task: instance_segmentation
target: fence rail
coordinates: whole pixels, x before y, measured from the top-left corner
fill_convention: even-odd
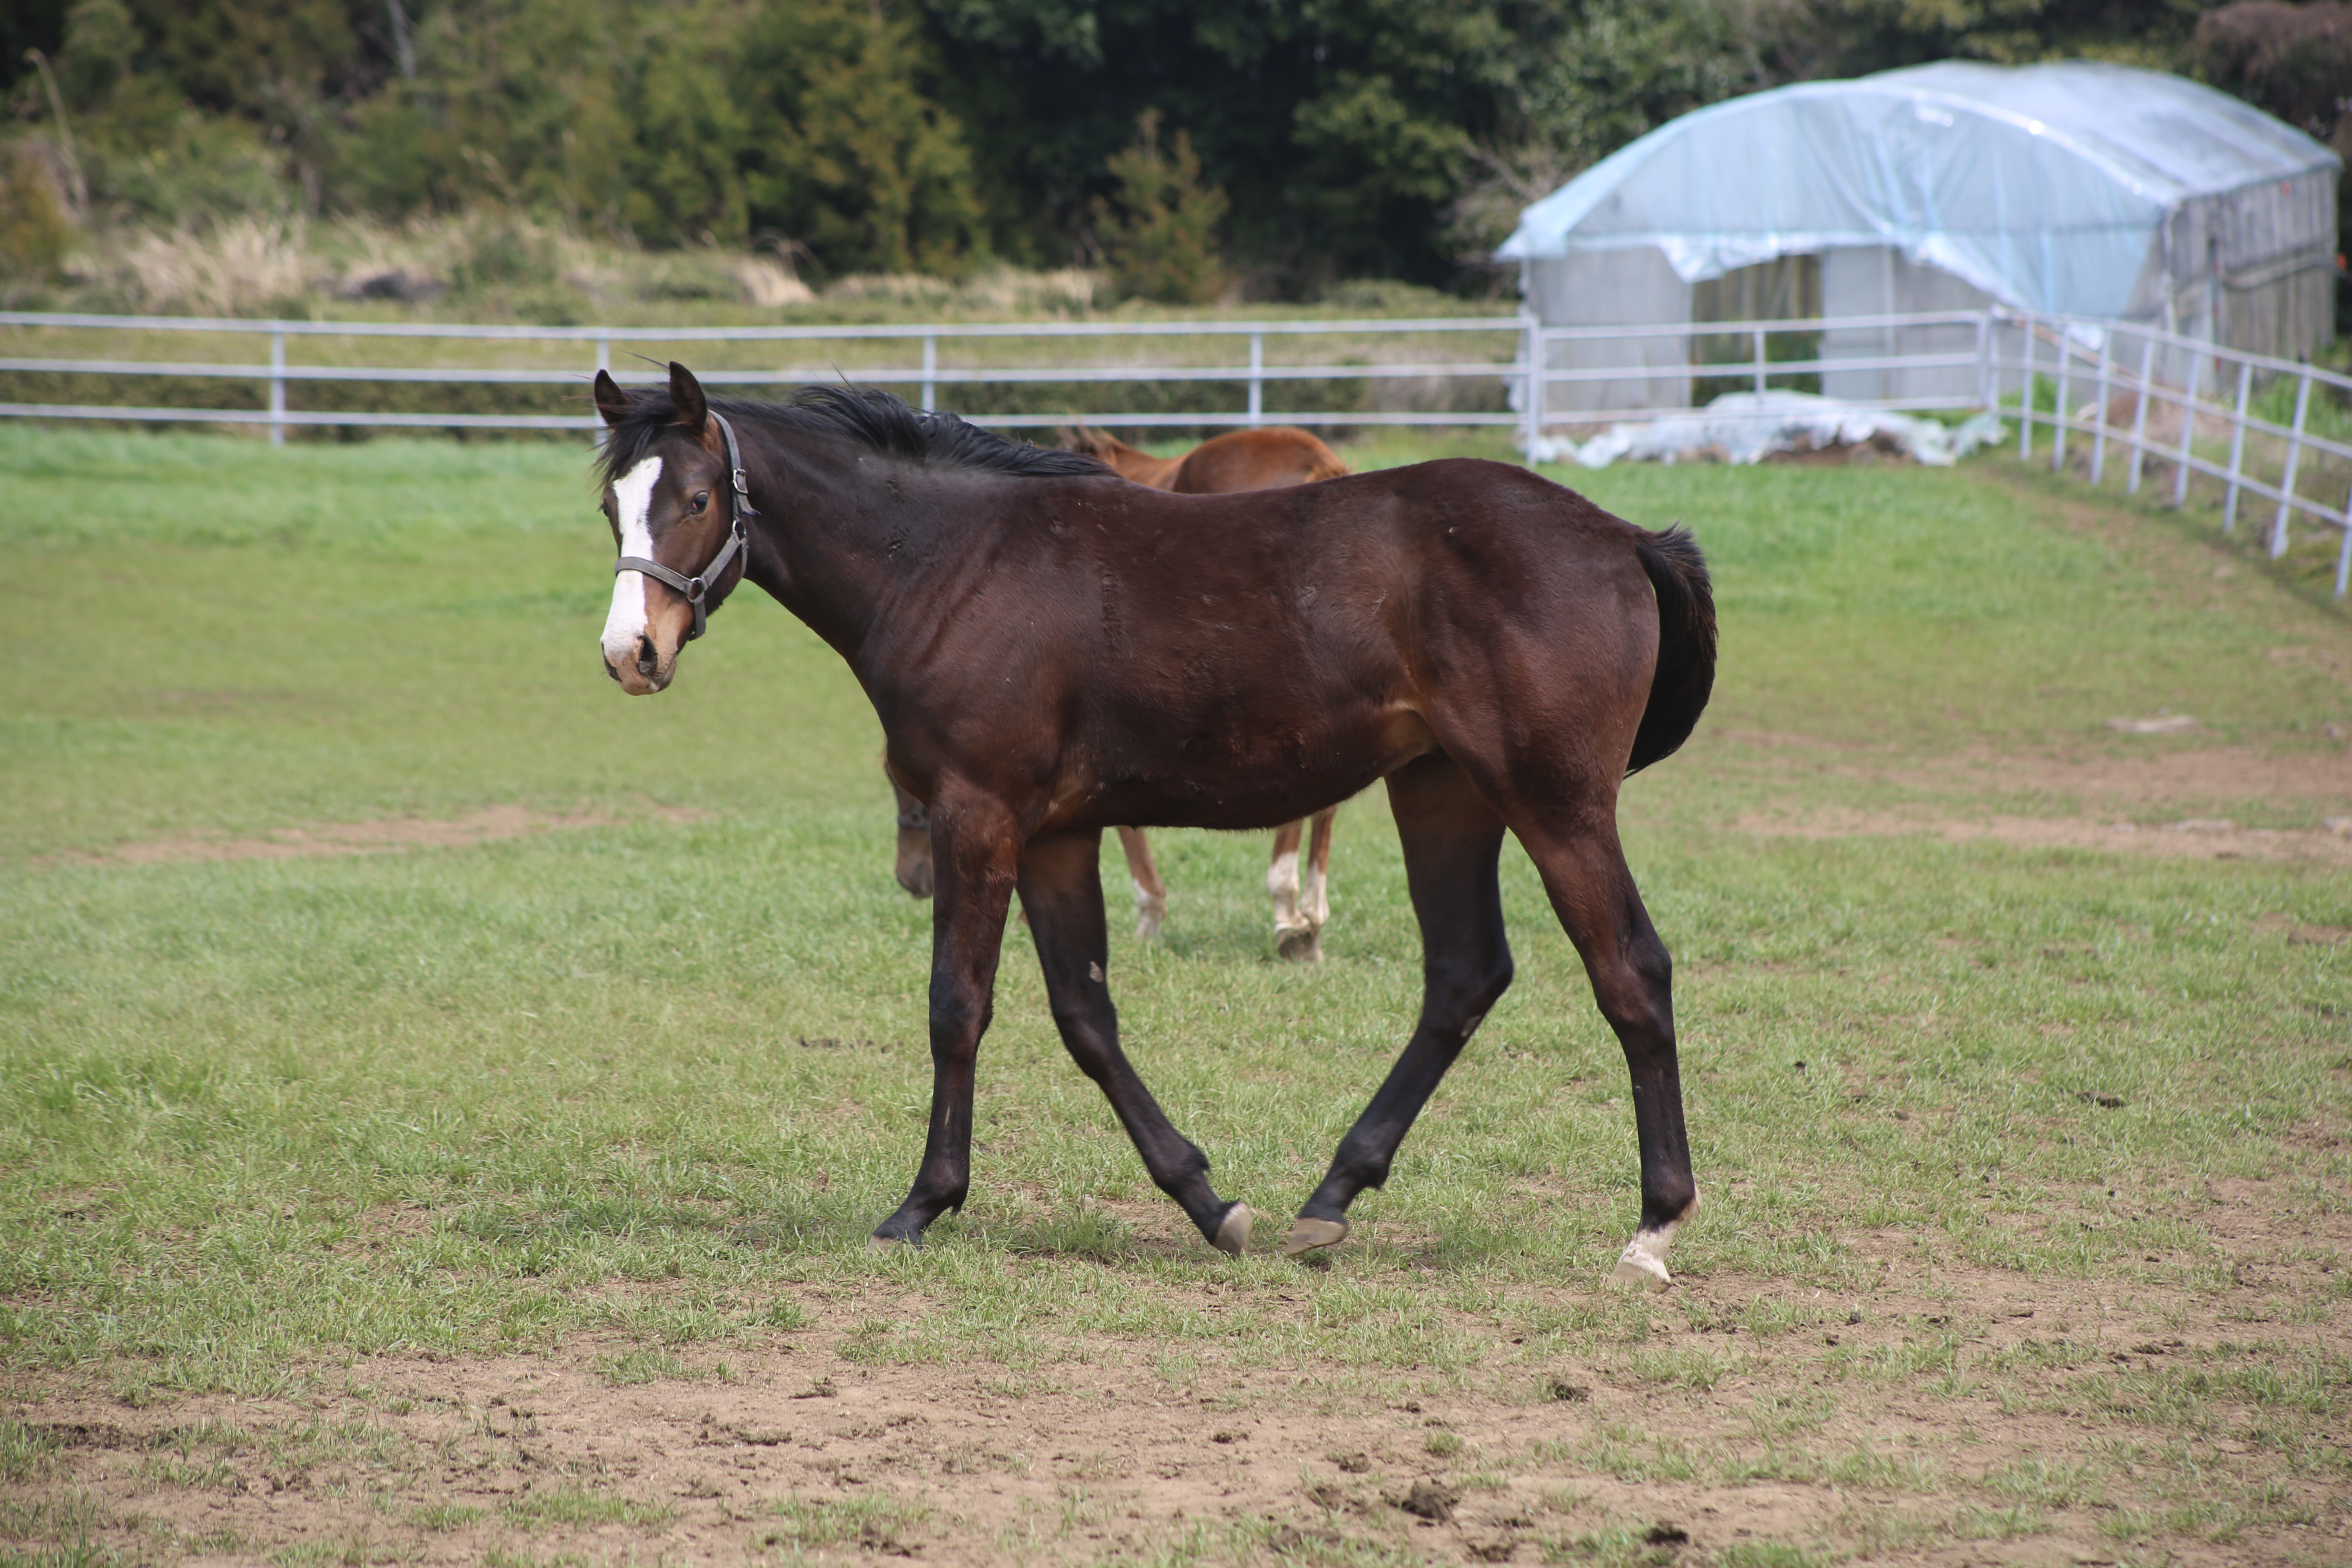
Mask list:
[[[19,356],[0,359],[0,373],[173,376],[252,381],[268,386],[270,411],[221,410],[215,413],[110,405],[0,403],[0,416],[187,421],[213,417],[230,423],[268,425],[278,441],[289,426],[367,425],[593,430],[602,423],[594,416],[485,415],[443,416],[290,409],[285,401],[288,384],[305,381],[533,385],[582,384],[600,368],[625,384],[658,383],[664,372],[612,363],[614,344],[901,342],[920,346],[920,364],[858,367],[860,381],[918,388],[920,407],[937,408],[939,388],[950,386],[1190,383],[1235,383],[1246,387],[1246,406],[1240,411],[976,414],[975,423],[1030,428],[1082,420],[1126,426],[1263,425],[1271,418],[1323,425],[1513,425],[1514,414],[1440,410],[1287,410],[1267,415],[1265,388],[1287,382],[1525,377],[1521,360],[1362,364],[1268,364],[1265,340],[1508,332],[1522,340],[1530,325],[1524,317],[1247,321],[1072,322],[622,328],[275,321],[0,311],[0,327],[267,336],[272,352],[265,363]],[[1246,339],[1247,363],[1206,365],[1048,364],[956,367],[939,363],[941,342],[1123,338]],[[392,339],[592,345],[593,364],[548,368],[291,365],[285,358],[289,339]],[[710,371],[704,378],[720,385],[772,385],[831,380],[839,373],[829,363]]]
[[[1546,429],[1685,415],[1700,383],[1738,382],[1759,392],[1798,376],[1883,393],[1844,400],[1877,408],[2011,407],[2019,418],[2019,455],[2030,459],[2045,431],[2053,468],[2065,468],[2070,437],[2090,441],[2089,480],[2103,484],[2109,447],[2126,455],[2127,493],[2138,491],[2149,460],[2171,465],[2174,504],[2185,504],[2192,474],[2221,484],[2223,531],[2234,531],[2243,495],[2271,503],[2270,553],[2285,553],[2295,518],[2339,530],[2336,595],[2352,586],[2352,478],[2344,478],[2341,504],[2300,493],[2318,462],[2331,483],[2352,468],[2352,441],[2313,427],[2313,413],[2352,404],[2352,377],[2131,323],[2002,310],[1585,327],[1546,327],[1525,316],[1241,321],[1090,321],[696,327],[531,326],[218,319],[0,311],[0,330],[226,335],[268,340],[268,362],[19,355],[0,358],[0,374],[110,376],[247,382],[267,392],[266,408],[186,407],[67,402],[0,402],[0,416],[264,426],[278,442],[293,426],[593,431],[601,422],[588,414],[292,408],[289,388],[314,383],[530,386],[581,385],[598,368],[628,384],[660,382],[663,371],[612,363],[614,344],[901,343],[919,349],[919,363],[854,367],[857,380],[913,388],[922,408],[937,408],[941,388],[1225,384],[1244,390],[1242,408],[971,413],[973,422],[1008,428],[1084,423],[1139,427],[1255,426],[1275,422],[1335,426],[1508,426],[1530,452]],[[549,366],[289,363],[289,345],[320,338],[584,345],[593,362]],[[1074,362],[942,365],[940,345],[1097,340],[1235,339],[1244,363],[1154,364]],[[1508,390],[1508,410],[1444,408],[1267,409],[1269,386],[1396,382],[1481,383]],[[1267,344],[1320,338],[1404,340],[1432,335],[1509,334],[1510,358],[1421,357],[1387,363],[1267,363]],[[709,371],[712,384],[761,386],[835,379],[830,363],[783,363]],[[2293,416],[2273,420],[2252,412],[2255,393],[2284,378],[2295,384]],[[2228,435],[2228,457],[2198,444],[2200,426]],[[1901,346],[1906,333],[1936,341],[1936,348]],[[1773,359],[1775,340],[1806,357]],[[1863,352],[1874,333],[1887,352]]]
[[[1136,426],[1258,426],[1273,420],[1326,426],[1454,426],[1539,428],[1553,420],[1542,405],[1553,388],[1629,379],[1624,368],[1558,366],[1554,359],[1589,345],[1681,340],[1684,358],[1693,339],[1744,338],[1753,346],[1751,357],[1694,363],[1692,375],[1743,378],[1761,391],[1770,378],[1839,371],[1969,365],[1980,355],[1917,355],[1776,361],[1769,356],[1767,337],[1786,332],[1820,333],[1821,321],[1738,321],[1590,328],[1544,327],[1526,316],[1321,321],[1086,322],[616,328],[251,320],[0,311],[0,328],[267,336],[270,358],[265,363],[23,355],[0,358],[0,374],[164,377],[254,382],[267,389],[268,412],[58,402],[0,402],[0,416],[260,424],[279,442],[289,426],[356,426],[594,430],[594,416],[291,409],[288,388],[305,382],[539,386],[579,385],[597,368],[627,384],[659,383],[663,371],[612,364],[614,343],[803,343],[866,341],[920,344],[920,364],[858,367],[859,380],[917,388],[921,407],[936,408],[940,387],[1229,383],[1246,389],[1243,409],[1160,412],[1079,409],[1049,413],[971,413],[975,422],[1003,427],[1036,427],[1073,422]],[[941,342],[1183,338],[1246,339],[1246,363],[1198,365],[1094,363],[953,366],[940,363]],[[325,338],[582,344],[593,347],[593,365],[535,367],[291,364],[288,341]],[[1266,388],[1288,382],[1486,381],[1509,387],[1516,411],[1265,408]],[[1286,364],[1266,363],[1266,340],[1510,333],[1510,359]],[[708,373],[716,385],[777,385],[834,379],[835,366],[804,363]],[[1978,313],[1839,318],[1840,331],[1977,323]],[[1609,417],[1649,417],[1684,405],[1608,409]],[[1529,365],[1536,365],[1547,397],[1529,395]]]

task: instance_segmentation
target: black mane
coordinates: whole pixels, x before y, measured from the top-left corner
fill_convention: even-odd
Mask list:
[[[880,387],[846,384],[800,386],[780,403],[713,397],[708,405],[741,427],[763,428],[787,437],[818,436],[854,441],[879,453],[928,466],[1026,477],[1105,476],[1113,471],[1093,456],[1009,440],[950,413],[922,413]],[[628,416],[612,430],[602,455],[603,479],[609,484],[631,470],[674,414],[667,386],[635,393]]]

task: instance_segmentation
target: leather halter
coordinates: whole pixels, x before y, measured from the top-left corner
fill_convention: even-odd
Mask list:
[[[708,416],[718,423],[725,440],[732,491],[729,539],[698,575],[689,578],[648,558],[623,555],[615,561],[614,574],[633,570],[658,580],[686,596],[693,609],[694,620],[685,641],[698,640],[707,629],[708,613],[705,595],[739,552],[745,552],[748,567],[748,518],[759,515],[750,498],[746,475],[741,466],[736,436],[729,420],[712,409]]]

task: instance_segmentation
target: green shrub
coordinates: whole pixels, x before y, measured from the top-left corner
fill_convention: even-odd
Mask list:
[[[1216,230],[1229,206],[1222,188],[1202,186],[1200,163],[1186,132],[1176,132],[1172,153],[1162,153],[1158,137],[1160,116],[1155,109],[1139,117],[1138,142],[1108,159],[1108,171],[1120,182],[1117,197],[1093,204],[1098,240],[1116,290],[1123,296],[1169,303],[1202,303],[1215,299],[1225,288],[1226,275],[1216,244]]]

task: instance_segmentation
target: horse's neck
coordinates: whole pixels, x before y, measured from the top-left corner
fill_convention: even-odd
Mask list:
[[[853,658],[869,633],[888,586],[889,562],[902,543],[909,471],[887,458],[827,439],[803,444],[762,443],[763,472],[754,477],[753,492],[768,560],[758,563],[754,581],[844,656]]]

